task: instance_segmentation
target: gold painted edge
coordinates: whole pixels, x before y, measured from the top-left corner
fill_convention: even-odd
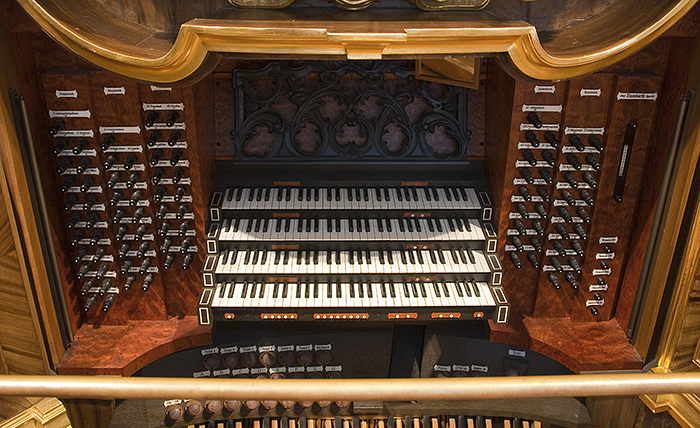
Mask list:
[[[25,428],[33,427],[68,428],[71,424],[66,413],[66,410],[62,403],[56,398],[46,398],[17,415],[1,423],[0,428]]]
[[[679,0],[666,14],[640,32],[600,51],[576,56],[554,56],[549,54],[540,42],[535,27],[524,22],[512,27],[482,28],[469,27],[469,21],[461,28],[407,28],[383,38],[376,34],[360,33],[347,35],[351,40],[334,35],[332,30],[323,25],[302,28],[299,21],[291,23],[268,21],[259,27],[218,20],[198,19],[183,24],[171,49],[158,58],[142,58],[90,40],[89,34],[84,34],[80,26],[57,20],[36,0],[18,0],[21,5],[39,24],[49,34],[77,54],[105,69],[140,80],[162,83],[168,83],[183,80],[197,71],[211,52],[313,55],[343,55],[352,58],[370,58],[377,59],[392,55],[503,53],[524,74],[534,79],[551,80],[564,79],[591,72],[609,65],[639,50],[675,23],[694,5],[697,0]],[[361,38],[371,38],[363,43],[358,43]]]

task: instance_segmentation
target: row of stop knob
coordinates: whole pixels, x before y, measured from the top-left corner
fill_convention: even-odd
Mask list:
[[[272,367],[278,365],[287,367],[297,364],[304,367],[315,363],[321,366],[325,366],[331,363],[332,359],[331,351],[325,350],[310,351],[308,350],[300,351],[287,351],[277,352],[271,351],[259,352],[244,352],[240,354],[237,352],[230,352],[222,354],[212,353],[203,356],[203,366],[209,370],[214,370],[221,366],[231,369],[241,366],[249,368],[254,367],[259,364],[264,367]]]

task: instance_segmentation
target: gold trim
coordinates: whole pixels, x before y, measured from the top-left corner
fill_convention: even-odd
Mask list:
[[[403,401],[423,400],[436,401],[532,397],[609,396],[700,392],[700,373],[666,374],[636,374],[571,375],[555,376],[394,379],[335,379],[331,380],[295,379],[276,380],[272,379],[162,378],[125,377],[53,376],[0,376],[0,396],[60,396],[66,398],[120,399],[134,398],[151,399],[165,399],[175,397],[198,397],[257,400],[291,400],[295,401],[326,400],[380,400]]]
[[[536,79],[557,80],[588,73],[609,65],[639,50],[671,26],[693,6],[696,0],[666,1],[667,7],[655,0],[639,1],[627,0],[617,11],[644,11],[647,5],[652,12],[638,15],[642,22],[636,23],[631,36],[625,36],[613,43],[605,40],[586,51],[569,53],[571,42],[565,30],[558,47],[548,43],[547,49],[541,44],[535,27],[525,22],[499,20],[488,14],[477,12],[462,14],[451,12],[450,25],[440,25],[440,21],[425,17],[411,21],[388,20],[380,22],[355,20],[344,22],[340,20],[298,19],[293,15],[275,11],[282,15],[265,15],[265,11],[252,15],[237,10],[230,19],[196,19],[183,24],[169,51],[130,46],[103,34],[99,24],[82,22],[72,14],[62,0],[18,0],[23,8],[51,35],[74,52],[103,68],[137,79],[156,82],[175,82],[207,70],[198,70],[201,66],[214,67],[206,60],[210,53],[221,52],[284,55],[344,56],[353,59],[379,59],[387,56],[454,55],[486,53],[500,53],[524,74]],[[84,1],[70,1],[73,10],[81,10],[96,2]],[[242,16],[260,16],[264,19],[243,19]],[[113,14],[103,19],[124,19]],[[124,21],[125,28],[136,26],[131,22]],[[593,33],[601,29],[591,27]]]
[[[55,398],[45,398],[38,403],[19,414],[7,420],[0,424],[0,428],[33,428],[37,427],[58,428],[66,428],[71,427],[65,408],[61,402]]]

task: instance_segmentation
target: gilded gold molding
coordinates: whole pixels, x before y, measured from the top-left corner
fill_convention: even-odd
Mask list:
[[[39,427],[54,428],[69,428],[71,424],[66,413],[66,410],[61,402],[55,398],[45,398],[33,406],[27,409],[21,413],[1,423],[0,428],[35,428]]]
[[[82,0],[70,1],[70,7],[65,4],[66,0],[18,0],[24,9],[52,36],[74,52],[101,67],[140,80],[166,83],[203,75],[216,65],[211,56],[218,52],[287,55],[339,56],[351,59],[377,59],[395,56],[408,57],[431,55],[499,54],[502,62],[510,62],[522,73],[532,78],[547,80],[563,79],[595,71],[611,64],[639,50],[680,19],[697,0],[638,1],[626,0],[615,8],[617,14],[634,12],[640,21],[620,18],[619,31],[601,38],[601,32],[610,32],[609,18],[591,21],[590,28],[576,28],[588,30],[602,41],[597,44],[575,46],[570,40],[579,34],[570,29],[551,36],[544,46],[534,26],[525,22],[501,20],[489,14],[478,12],[421,13],[407,18],[392,13],[392,19],[375,20],[369,11],[363,17],[353,13],[352,18],[315,16],[309,18],[279,11],[257,11],[253,16],[238,10],[223,19],[195,19],[181,25],[177,38],[170,45],[162,40],[155,44],[153,32],[132,22],[127,22],[113,12],[110,16],[92,15],[93,22],[83,22],[73,11],[98,6],[96,1]],[[145,38],[137,43],[120,40],[119,35],[132,39],[140,30]],[[124,31],[118,31],[122,19]],[[103,6],[105,15],[111,12]]]

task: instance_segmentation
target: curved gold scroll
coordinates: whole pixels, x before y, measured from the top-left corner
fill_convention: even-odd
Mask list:
[[[299,10],[242,10],[231,8],[212,17],[193,19],[181,24],[176,37],[127,19],[97,0],[18,0],[22,6],[45,31],[74,52],[101,67],[123,75],[150,82],[172,82],[195,79],[208,73],[216,63],[216,53],[244,53],[278,55],[321,56],[354,59],[374,59],[428,55],[445,55],[498,54],[502,63],[511,63],[514,68],[533,79],[552,80],[563,79],[591,72],[612,64],[644,47],[679,20],[697,0],[621,0],[600,13],[557,29],[539,33],[535,27],[527,22],[507,20],[487,12],[428,12],[403,10],[389,13],[368,11],[358,12]]]

